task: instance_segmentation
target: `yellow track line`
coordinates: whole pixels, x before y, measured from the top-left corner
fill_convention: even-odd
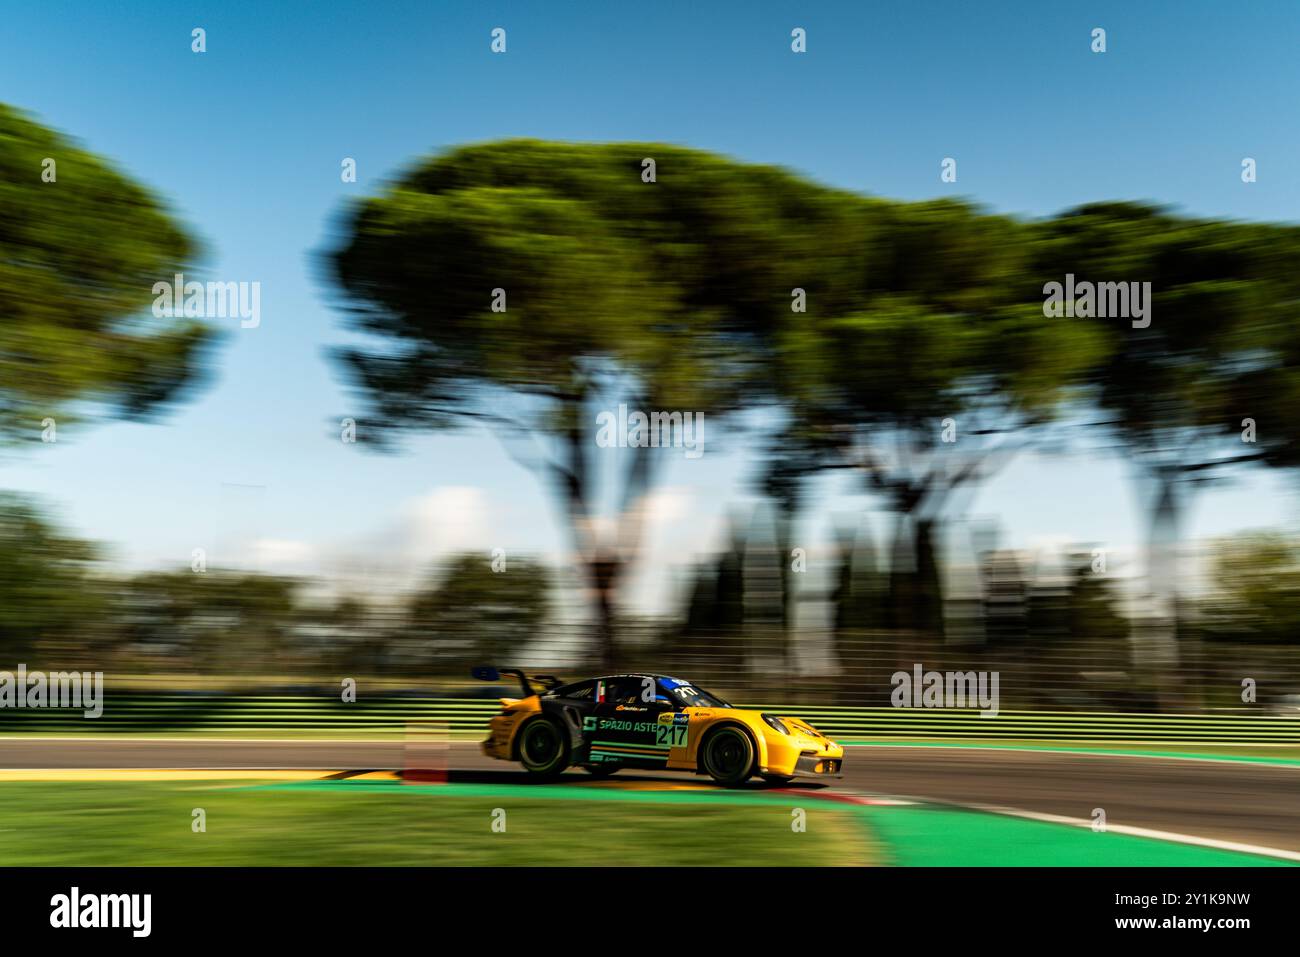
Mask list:
[[[322,779],[338,772],[325,770],[163,769],[0,769],[0,782],[23,781],[53,782],[163,781],[224,780],[255,780],[294,781]]]

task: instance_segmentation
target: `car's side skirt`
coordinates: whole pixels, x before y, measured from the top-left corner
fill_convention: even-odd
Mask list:
[[[659,767],[665,766],[669,756],[669,748],[600,740],[591,742],[588,751],[589,763],[601,763],[613,761],[623,762],[633,760]]]

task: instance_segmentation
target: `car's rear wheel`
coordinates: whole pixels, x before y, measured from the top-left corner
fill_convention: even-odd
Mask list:
[[[569,746],[562,727],[544,716],[532,720],[520,730],[518,751],[520,763],[532,775],[539,778],[546,778],[556,776],[568,766]]]
[[[599,778],[607,777],[618,771],[620,766],[615,763],[605,763],[601,764],[591,764],[583,765],[584,769],[593,776]]]
[[[715,730],[703,741],[701,749],[703,770],[719,784],[728,787],[734,787],[744,783],[752,774],[755,761],[754,743],[745,732],[737,727],[728,726]]]

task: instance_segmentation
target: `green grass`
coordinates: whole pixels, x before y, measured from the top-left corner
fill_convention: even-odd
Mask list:
[[[890,849],[888,863],[904,866],[1127,867],[1295,867],[1294,861],[1111,832],[1096,833],[1089,829],[1001,815],[934,806],[916,806],[898,808],[864,807],[858,811]]]
[[[807,831],[793,833],[789,803],[703,804],[538,799],[519,787],[519,795],[457,795],[434,788],[403,786],[369,788],[346,783],[310,788],[252,788],[183,783],[78,783],[8,782],[0,785],[0,862],[7,866],[280,865],[627,865],[631,866],[768,865],[861,865],[878,858],[862,823],[844,808],[807,803]],[[205,809],[207,832],[191,831],[192,810]],[[506,833],[491,831],[493,808],[506,811]]]

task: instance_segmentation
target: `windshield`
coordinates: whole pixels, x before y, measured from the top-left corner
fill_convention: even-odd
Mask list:
[[[661,683],[687,707],[707,707],[728,708],[733,707],[724,700],[698,687],[677,679],[665,678]]]

